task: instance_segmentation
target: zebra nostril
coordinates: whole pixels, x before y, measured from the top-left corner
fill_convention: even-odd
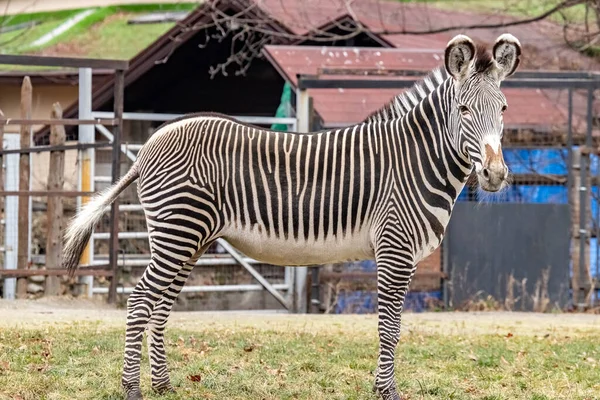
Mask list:
[[[488,168],[483,168],[482,173],[483,177],[487,180],[491,179],[490,178],[490,172]]]

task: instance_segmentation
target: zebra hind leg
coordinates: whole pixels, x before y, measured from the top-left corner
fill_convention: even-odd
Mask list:
[[[151,369],[152,389],[158,393],[162,394],[175,391],[170,381],[167,365],[166,353],[164,341],[164,333],[168,317],[175,302],[187,279],[194,267],[197,260],[210,246],[210,243],[201,249],[180,271],[167,290],[156,304],[149,321],[147,330],[149,359]]]
[[[154,310],[155,306],[169,288],[179,273],[187,264],[196,252],[184,251],[180,250],[180,254],[175,257],[173,251],[168,255],[159,251],[153,251],[152,260],[128,299],[126,337],[122,385],[126,393],[126,400],[143,400],[139,385],[140,377],[140,364],[143,336]]]

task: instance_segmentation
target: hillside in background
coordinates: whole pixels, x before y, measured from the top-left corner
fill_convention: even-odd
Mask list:
[[[179,4],[152,4],[116,6],[3,16],[0,22],[0,54],[25,54],[106,58],[129,59],[145,48],[175,25],[175,20],[184,18],[187,13],[196,7],[198,3],[183,3]],[[130,23],[139,17],[152,17],[152,21],[144,23]],[[0,66],[3,69],[15,69],[15,66]]]

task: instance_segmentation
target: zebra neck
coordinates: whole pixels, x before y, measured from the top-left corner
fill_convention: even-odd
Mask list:
[[[413,165],[419,165],[423,172],[421,177],[429,183],[436,182],[436,186],[450,194],[453,203],[461,192],[465,184],[472,167],[469,162],[456,150],[454,133],[451,128],[450,120],[451,102],[453,98],[454,86],[451,81],[447,80],[441,84],[417,105],[398,120],[398,129],[393,131],[397,132],[399,150],[409,159],[416,157],[413,161]]]

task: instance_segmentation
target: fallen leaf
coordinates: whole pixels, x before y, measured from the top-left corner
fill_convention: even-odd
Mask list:
[[[95,355],[99,354],[100,351],[98,347],[96,346],[91,350],[93,351],[91,351],[93,355]]]
[[[510,331],[506,336],[506,338],[510,338],[514,336]]]
[[[473,360],[471,361],[476,361],[478,360],[477,356],[473,353],[472,352],[469,356],[469,359]]]
[[[501,362],[504,364],[508,365],[509,363],[502,355],[501,357]]]
[[[249,345],[245,346],[243,350],[246,352],[252,352],[254,350],[254,346],[252,345]]]
[[[2,361],[4,362],[0,362],[0,370],[3,370],[8,371],[10,366],[8,362],[6,361]]]
[[[190,375],[186,378],[189,380],[193,382],[201,382],[201,375]]]

